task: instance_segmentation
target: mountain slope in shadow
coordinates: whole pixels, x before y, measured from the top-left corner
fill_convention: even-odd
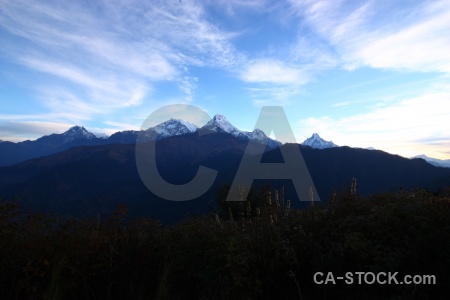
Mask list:
[[[148,190],[142,182],[137,171],[135,157],[135,145],[116,144],[74,148],[49,156],[31,160],[12,166],[0,168],[0,195],[6,197],[18,197],[20,203],[28,207],[57,212],[69,216],[95,216],[110,213],[119,203],[129,206],[129,218],[141,216],[159,219],[165,223],[173,223],[190,215],[208,213],[210,206],[214,206],[215,193],[223,183],[231,183],[247,146],[247,142],[226,133],[214,133],[202,135],[193,133],[185,135],[175,136],[157,142],[156,153],[158,170],[163,178],[170,183],[177,184],[187,183],[195,176],[200,165],[217,170],[218,174],[213,186],[200,198],[189,201],[168,201],[158,197]],[[445,186],[450,186],[450,169],[432,166],[421,159],[409,159],[379,151],[339,147],[320,150],[294,144],[287,144],[282,147],[299,147],[323,204],[325,203],[334,189],[344,188],[353,178],[357,178],[357,191],[362,194],[371,194],[400,189],[425,188],[435,190]],[[285,185],[286,198],[292,200],[292,207],[302,207],[309,202],[300,202],[290,180],[259,180],[254,183],[254,187],[270,182],[275,189]],[[280,149],[275,149],[265,152],[262,163],[283,162]]]

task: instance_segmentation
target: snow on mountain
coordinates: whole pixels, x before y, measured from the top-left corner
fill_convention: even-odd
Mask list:
[[[86,130],[84,127],[80,126],[74,126],[70,128],[70,129],[63,133],[63,136],[67,137],[71,137],[75,139],[77,138],[81,138],[92,139],[97,137],[92,133]]]
[[[97,138],[104,139],[108,139],[109,137],[110,136],[104,133],[93,132],[93,133]]]
[[[339,147],[331,141],[327,141],[321,138],[317,133],[313,133],[313,135],[309,138],[308,138],[301,144],[303,145],[313,147],[311,148],[324,149],[326,148]]]
[[[270,139],[272,138],[267,137],[265,133],[261,130],[260,129],[256,129],[251,132],[242,132],[251,140],[255,140],[267,145],[271,148],[273,148],[281,146],[281,143],[278,141]]]
[[[197,127],[193,124],[183,120],[175,119],[171,119],[148,129],[147,131],[155,131],[157,134],[157,138],[166,138],[166,137],[192,133],[196,131]]]
[[[424,159],[426,161],[430,164],[439,167],[443,167],[450,168],[450,159],[446,160],[442,160],[434,158],[429,157],[423,154],[422,155],[418,155],[411,158],[411,159],[418,158]]]
[[[252,132],[242,131],[233,126],[223,115],[217,114],[208,122],[201,128],[204,129],[213,131],[218,132],[226,132],[236,137],[246,139],[255,140],[267,145],[272,148],[280,146],[281,144],[280,142],[273,140],[266,136],[266,135],[262,130],[258,129],[253,130]]]
[[[241,131],[232,125],[225,117],[225,116],[218,114],[216,114],[209,122],[202,127],[202,129],[205,129],[217,132],[226,132],[231,134],[236,137],[242,136],[246,135]]]
[[[171,119],[142,131],[129,130],[117,132],[109,136],[103,133],[93,133],[87,130],[82,126],[74,126],[62,134],[53,134],[39,138],[36,141],[58,145],[62,145],[83,140],[91,140],[96,143],[135,143],[140,134],[142,140],[156,140],[163,139],[168,137],[192,133],[198,130],[197,126],[184,120],[176,119]],[[273,140],[266,136],[264,132],[258,129],[251,132],[242,131],[233,126],[223,115],[218,114],[205,125],[201,128],[217,132],[224,132],[229,133],[236,137],[245,139],[256,140],[273,148],[280,146],[280,142]],[[94,140],[105,140],[103,142]]]
[[[268,138],[263,131],[259,129],[255,129],[254,131],[250,132],[246,132],[246,136],[249,138],[253,140],[263,140]]]
[[[81,139],[96,139],[97,137],[92,133],[86,130],[84,127],[80,126],[74,126],[62,134],[65,143]]]

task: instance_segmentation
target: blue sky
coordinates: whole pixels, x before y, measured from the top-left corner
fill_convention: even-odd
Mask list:
[[[190,104],[202,108],[212,116],[217,113],[224,114],[233,125],[244,130],[252,130],[262,105],[283,105],[297,140],[301,142],[315,132],[339,145],[358,147],[372,147],[409,157],[423,153],[441,159],[450,157],[450,1],[347,1],[293,0],[283,1],[207,0],[203,1],[181,0],[150,1],[128,0],[109,1],[93,0],[0,0],[0,140],[19,141],[66,130],[73,125],[82,125],[94,132],[112,133],[128,129],[139,129],[145,118],[155,110],[169,104]]]

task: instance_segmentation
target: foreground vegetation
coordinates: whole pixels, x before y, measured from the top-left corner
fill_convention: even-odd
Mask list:
[[[192,218],[166,229],[156,221],[145,219],[126,221],[127,207],[119,207],[110,217],[93,220],[62,219],[48,214],[25,211],[12,201],[0,202],[0,299],[340,299],[448,299],[450,291],[450,196],[447,189],[438,195],[424,191],[402,192],[365,197],[358,196],[353,189],[333,196],[326,206],[311,205],[308,210],[292,210],[282,191],[252,193],[248,202],[219,203],[220,210],[207,217]],[[399,276],[408,275],[436,275],[437,285],[414,285],[346,284],[340,280],[336,284],[318,285],[314,283],[313,276],[317,271],[342,276],[347,272],[399,272]]]

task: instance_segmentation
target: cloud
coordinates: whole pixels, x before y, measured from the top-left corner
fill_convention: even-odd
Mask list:
[[[258,106],[267,105],[288,105],[290,98],[300,93],[302,85],[303,85],[310,80],[309,75],[300,68],[302,67],[295,67],[287,66],[284,62],[277,60],[262,59],[251,62],[241,70],[240,77],[242,80],[250,85],[247,89],[250,93],[254,105]]]
[[[312,74],[335,67],[339,63],[338,58],[332,47],[323,41],[317,39],[306,34],[303,34],[298,36],[296,40],[290,48],[290,52],[288,56],[292,62],[298,65],[301,64],[303,68],[308,70],[308,73]]]
[[[402,29],[397,32],[388,34],[378,38],[372,42],[365,45],[358,45],[353,53],[354,59],[349,58],[350,62],[364,64],[376,68],[390,68],[429,72],[441,72],[450,73],[450,55],[447,50],[450,46],[450,40],[447,35],[450,34],[450,26],[448,21],[450,18],[450,10],[442,14],[438,14],[432,19],[415,24],[408,28]]]
[[[47,122],[39,121],[2,121],[0,124],[0,139],[6,141],[18,142],[27,139],[36,139],[44,135],[48,135],[50,133],[61,133],[67,130],[73,125],[65,123]]]
[[[123,108],[142,104],[159,82],[170,82],[179,86],[185,94],[188,101],[192,100],[198,79],[194,76],[186,76],[185,70],[192,66],[205,66],[225,69],[232,68],[241,57],[229,41],[234,35],[218,28],[208,21],[203,7],[199,2],[173,1],[153,1],[149,2],[136,0],[112,2],[106,1],[87,2],[83,1],[71,1],[62,5],[57,1],[0,1],[1,44],[0,55],[7,57],[31,71],[47,75],[35,77],[33,88],[37,91],[44,106],[55,112],[78,114],[80,119],[91,118],[100,114],[107,114]]]
[[[335,107],[345,107],[350,105],[352,103],[349,101],[344,101],[346,102],[341,102],[333,104],[332,106]]]
[[[185,99],[186,101],[191,102],[193,99],[197,85],[198,81],[199,81],[198,77],[193,76],[189,74],[189,73],[186,67],[185,72],[187,73],[179,82],[179,88],[184,92],[186,96]]]
[[[450,72],[450,55],[446,49],[450,49],[450,41],[448,37],[450,33],[450,3],[446,1],[433,1],[410,3],[406,6],[392,1],[371,1],[363,3],[350,1],[308,1],[291,0],[290,3],[300,20],[300,26],[308,26],[325,41],[337,55],[341,66],[350,69],[366,66],[384,69],[397,69],[424,72]],[[327,54],[333,54],[330,49]]]
[[[24,140],[34,140],[46,135],[49,135],[55,133],[63,133],[76,124],[72,123],[65,123],[38,121],[2,121],[0,124],[0,140],[15,142],[20,142]],[[121,130],[139,130],[139,126],[134,126],[130,124],[126,124],[110,122],[105,122],[105,125],[111,126],[115,128],[103,128],[93,127],[85,128],[89,131],[94,133],[103,133],[109,136]]]
[[[246,89],[251,93],[253,104],[258,107],[262,106],[271,105],[278,105],[285,106],[289,105],[289,102],[292,97],[301,93],[302,91],[301,85],[291,84],[280,85],[272,84],[259,84],[258,87],[252,87]]]
[[[242,72],[241,77],[244,81],[254,83],[264,83],[287,84],[296,84],[300,85],[306,81],[306,75],[301,72],[301,70],[286,66],[283,62],[274,60],[260,60],[249,64]]]
[[[402,100],[389,106],[376,108],[371,111],[341,118],[325,117],[301,119],[296,130],[301,140],[313,132],[318,132],[326,139],[332,139],[337,145],[347,145],[357,147],[373,147],[408,157],[422,153],[426,153],[432,157],[443,157],[450,148],[448,132],[450,132],[450,108],[444,104],[450,99],[450,84],[426,92],[419,96]]]

